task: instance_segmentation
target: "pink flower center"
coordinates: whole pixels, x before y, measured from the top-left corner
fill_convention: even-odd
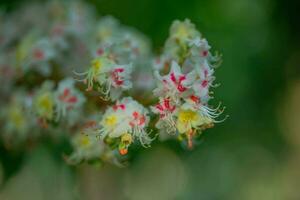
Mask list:
[[[125,110],[126,106],[123,104],[117,104],[112,107],[114,111],[117,111],[118,109]]]
[[[105,51],[101,48],[99,48],[96,53],[97,55],[101,56],[104,52]]]
[[[162,104],[160,103],[159,102],[156,106],[155,104],[155,108],[159,111],[161,119],[162,118],[166,115],[166,112],[168,112],[172,113],[176,108],[174,105],[172,106],[171,107],[170,100],[171,99],[167,98],[163,100]]]
[[[44,51],[40,49],[35,49],[33,52],[33,57],[37,60],[43,60],[45,57]]]
[[[181,75],[178,77],[178,81],[174,73],[173,71],[170,75],[170,78],[173,83],[177,86],[177,90],[180,92],[184,92],[186,89],[187,88],[182,85],[182,80],[183,82],[186,78],[186,77],[185,75]]]
[[[201,84],[203,88],[207,87],[208,83],[208,81],[207,80],[203,80]]]
[[[202,56],[205,57],[208,55],[208,51],[207,50],[203,50],[205,51],[202,51]]]
[[[72,104],[76,103],[78,99],[77,98],[76,96],[72,95],[71,96],[71,92],[69,88],[65,88],[63,92],[64,93],[59,96],[59,100],[60,100],[65,103]]]
[[[119,86],[123,84],[124,82],[124,80],[122,80],[122,76],[121,78],[120,73],[124,72],[124,68],[116,68],[112,73],[111,75],[112,79],[117,86]]]
[[[133,118],[134,119],[130,122],[129,123],[130,126],[132,127],[137,126],[141,126],[145,124],[146,118],[145,116],[136,111],[135,110],[132,114]]]

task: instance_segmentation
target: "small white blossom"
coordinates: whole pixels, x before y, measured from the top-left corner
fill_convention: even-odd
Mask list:
[[[45,81],[41,87],[41,88],[36,91],[33,98],[33,110],[37,117],[43,127],[47,127],[47,121],[50,121],[54,119],[55,113],[55,106],[54,93],[53,89],[54,87],[54,83],[50,81]]]
[[[71,117],[77,113],[79,113],[78,111],[80,110],[82,105],[85,101],[85,97],[76,89],[74,85],[75,83],[73,79],[67,78],[60,82],[57,89],[54,94],[55,98],[56,110],[56,117],[58,121],[61,117],[66,117],[67,113],[71,113],[70,114],[67,118]]]
[[[103,142],[103,141],[99,140],[98,134],[94,127],[86,127],[80,132],[73,136],[71,141],[74,149],[73,153],[67,158],[67,161],[73,164],[73,163],[76,164],[83,161],[88,161],[93,160],[100,159],[103,153],[104,153],[105,147],[106,146]]]
[[[131,143],[137,139],[141,144],[145,147],[149,146],[152,140],[149,136],[145,129],[148,125],[149,121],[148,113],[147,109],[137,102],[131,98],[127,97],[119,101],[113,106],[107,109],[100,123],[100,128],[101,126],[100,132],[101,138],[109,137],[110,138],[120,138],[121,140],[119,147],[120,153],[126,153],[128,147]]]
[[[17,50],[17,59],[19,64],[23,69],[25,73],[29,71],[30,70],[36,71],[40,73],[45,76],[46,76],[50,75],[51,71],[51,66],[50,62],[55,56],[55,51],[53,47],[51,42],[46,38],[41,38],[43,39],[36,40],[33,35],[30,35],[22,41]]]
[[[183,74],[181,71],[180,66],[174,61],[173,60],[171,67],[170,73],[164,76],[161,76],[158,71],[155,71],[155,76],[158,81],[158,83],[157,81],[158,87],[153,91],[155,96],[170,98],[176,104],[178,104],[180,99],[181,98],[187,95],[190,91],[192,84],[195,79],[195,72],[193,71],[187,74]]]
[[[75,73],[79,75],[85,76],[84,83],[86,83],[88,87],[87,90],[91,90],[95,87],[99,91],[100,91],[105,99],[111,99],[114,101],[119,98],[123,91],[130,89],[132,85],[130,78],[131,78],[132,66],[131,64],[122,65],[116,64],[114,60],[110,57],[106,55],[103,55],[96,58],[92,61],[91,66],[89,70],[83,73]]]

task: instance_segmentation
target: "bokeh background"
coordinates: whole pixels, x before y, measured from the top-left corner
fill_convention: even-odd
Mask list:
[[[117,18],[124,24],[137,28],[151,39],[154,50],[159,51],[168,35],[168,28],[173,20],[189,18],[209,41],[213,49],[223,54],[223,65],[216,71],[217,81],[222,85],[215,90],[215,103],[222,101],[227,108],[227,112],[230,116],[225,122],[205,132],[199,145],[192,151],[185,151],[175,142],[156,144],[151,148],[137,153],[128,168],[118,168],[112,165],[98,166],[82,165],[77,167],[69,166],[63,161],[59,147],[43,144],[25,153],[11,153],[0,147],[0,200],[83,199],[89,200],[116,199],[141,200],[165,199],[236,200],[300,200],[300,50],[299,1],[275,0],[119,0],[88,0],[97,10],[99,16],[111,15]],[[8,12],[29,1],[9,0],[0,0],[0,7]]]

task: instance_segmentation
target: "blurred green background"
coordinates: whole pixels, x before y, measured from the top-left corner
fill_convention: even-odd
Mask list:
[[[128,168],[118,168],[108,165],[100,168],[89,166],[70,167],[64,163],[58,150],[54,154],[52,147],[42,146],[20,156],[1,151],[0,200],[25,199],[123,199],[142,200],[162,199],[241,200],[300,200],[300,79],[300,26],[299,1],[273,0],[184,0],[89,0],[88,2],[95,6],[100,16],[111,15],[117,18],[124,24],[135,27],[148,36],[153,42],[153,49],[158,51],[167,37],[170,24],[175,19],[190,18],[215,50],[223,54],[223,64],[216,72],[217,81],[222,85],[215,90],[215,105],[221,100],[226,107],[229,119],[210,130],[206,131],[200,144],[191,152],[183,151],[177,143],[158,144],[139,153]],[[10,0],[0,0],[0,6],[9,12],[26,1]]]

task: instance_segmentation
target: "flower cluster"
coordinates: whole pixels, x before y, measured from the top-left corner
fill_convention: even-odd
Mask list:
[[[208,104],[212,96],[211,88],[216,86],[214,72],[220,61],[219,57],[211,54],[208,42],[189,20],[177,21],[173,23],[161,54],[154,56],[149,39],[133,28],[125,26],[111,16],[104,16],[97,20],[93,8],[78,0],[72,1],[63,1],[51,0],[46,3],[34,3],[10,13],[0,12],[0,96],[0,115],[1,143],[12,148],[16,144],[31,145],[43,137],[60,139],[67,138],[73,148],[73,152],[66,156],[66,161],[72,164],[80,163],[84,161],[98,161],[111,162],[119,165],[133,149],[140,147],[150,147],[158,131],[160,138],[177,138],[190,148],[193,146],[193,141],[204,129],[209,128],[219,121],[218,116],[224,111],[220,106],[214,108]]]
[[[163,135],[166,132],[177,136],[178,139],[186,138],[188,148],[192,148],[193,144],[192,140],[195,136],[200,134],[205,129],[211,127],[217,122],[216,118],[222,113],[224,109],[220,110],[220,106],[214,109],[209,107],[208,102],[211,98],[210,93],[210,89],[213,85],[215,78],[213,75],[218,59],[209,52],[210,47],[207,42],[195,28],[195,25],[188,20],[182,21],[175,21],[171,27],[170,31],[170,35],[166,42],[163,54],[156,60],[155,75],[157,82],[157,88],[154,89],[154,95],[158,97],[159,101],[156,105],[152,106],[152,111],[160,116],[156,126],[160,130]],[[161,76],[159,70],[164,71],[170,67],[169,73],[165,75]]]
[[[75,83],[73,79],[68,78],[63,80],[59,83],[58,88],[54,91],[54,83],[50,81],[46,81],[33,95],[33,110],[36,115],[43,126],[47,128],[47,122],[52,121],[58,121],[62,118],[66,119],[70,123],[74,122],[74,119],[81,117],[78,114],[85,100],[85,98],[74,86]]]
[[[148,113],[147,109],[137,102],[130,97],[126,97],[119,101],[113,106],[107,109],[103,116],[103,118],[100,123],[100,135],[104,140],[109,141],[118,140],[119,145],[118,146],[119,151],[121,155],[127,154],[127,150],[130,144],[137,140],[145,147],[149,146],[152,140],[146,131],[149,121]]]
[[[127,27],[120,25],[118,21],[111,17],[104,17],[97,25],[95,40],[99,44],[93,47],[92,53],[93,59],[88,70],[82,73],[74,72],[80,76],[84,76],[83,81],[87,86],[87,91],[94,90],[99,91],[103,99],[107,100],[111,99],[113,101],[118,99],[124,91],[131,89],[132,85],[131,76],[134,67],[136,69],[149,55],[149,45],[147,40],[140,34],[136,31]]]
[[[10,97],[8,106],[1,110],[0,114],[0,118],[5,123],[3,137],[5,142],[12,145],[22,143],[29,139],[35,138],[39,134],[31,129],[38,126],[43,129],[48,129],[49,124],[64,122],[67,126],[71,126],[80,120],[80,111],[85,101],[85,98],[81,92],[74,87],[75,81],[69,78],[66,78],[60,82],[56,90],[54,87],[54,83],[51,81],[45,81],[40,88],[33,91],[27,91],[23,89],[18,90],[14,95]]]

